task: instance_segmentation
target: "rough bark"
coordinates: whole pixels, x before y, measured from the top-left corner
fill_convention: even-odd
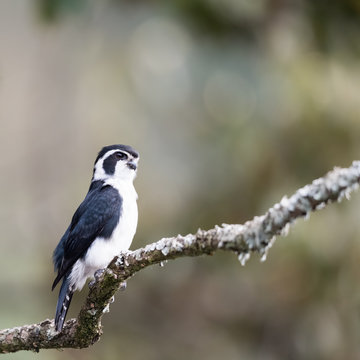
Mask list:
[[[295,192],[290,198],[284,196],[281,201],[273,206],[263,216],[258,216],[242,225],[236,224],[229,225],[225,224],[206,231],[200,229],[194,234],[165,238],[139,249],[116,256],[106,269],[97,272],[87,298],[77,318],[68,320],[60,334],[55,331],[53,320],[45,320],[38,324],[28,325],[0,331],[0,353],[6,353],[27,350],[39,351],[40,349],[59,348],[83,348],[94,344],[102,334],[101,320],[104,313],[109,312],[109,307],[115,293],[124,286],[125,282],[137,272],[151,265],[186,256],[193,256],[208,255],[220,250],[235,252],[239,258],[241,264],[245,265],[252,252],[259,252],[263,261],[266,257],[267,251],[272,245],[276,236],[287,234],[289,227],[299,218],[309,216],[312,211],[320,210],[328,204],[337,201],[341,201],[344,197],[349,198],[350,192],[358,188],[360,180],[360,161],[356,161],[348,168],[336,168],[332,171]]]

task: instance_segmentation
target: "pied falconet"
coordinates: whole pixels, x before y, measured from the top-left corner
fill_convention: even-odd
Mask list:
[[[93,175],[88,193],[74,214],[70,224],[53,253],[54,268],[58,272],[52,286],[52,291],[62,278],[55,316],[55,326],[57,331],[61,331],[74,291],[82,289],[87,279],[94,276],[95,271],[106,267],[116,255],[129,249],[136,230],[138,217],[137,202],[137,194],[133,185],[133,181],[136,175],[139,155],[132,147],[125,145],[111,145],[103,148],[99,153],[95,161]]]

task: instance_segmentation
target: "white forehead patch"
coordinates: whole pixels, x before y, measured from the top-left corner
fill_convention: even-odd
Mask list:
[[[118,161],[115,167],[115,172],[112,174],[107,173],[104,168],[104,163],[107,158],[117,152],[121,152],[127,154],[129,160],[131,160],[137,163],[139,158],[134,158],[132,154],[131,154],[125,150],[121,149],[114,149],[106,152],[102,157],[98,159],[94,166],[93,181],[100,180],[106,180],[114,178],[126,180],[127,179],[133,181],[136,175],[136,171],[130,169],[126,166],[124,161]]]

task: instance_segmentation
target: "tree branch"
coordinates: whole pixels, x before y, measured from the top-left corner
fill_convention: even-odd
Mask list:
[[[134,251],[130,251],[114,258],[107,268],[97,272],[87,298],[77,318],[67,321],[61,333],[55,331],[53,320],[46,320],[38,324],[0,330],[0,353],[6,353],[27,350],[39,351],[40,349],[59,348],[84,348],[93,344],[102,336],[101,318],[107,311],[115,293],[124,286],[125,282],[137,272],[151,265],[186,256],[210,255],[219,250],[235,252],[244,266],[253,251],[260,253],[261,259],[265,260],[267,252],[278,235],[286,235],[290,226],[296,219],[309,216],[312,211],[320,210],[328,204],[337,201],[341,201],[344,197],[349,198],[350,193],[358,188],[360,180],[360,161],[356,161],[348,168],[336,168],[332,171],[295,192],[290,198],[284,196],[281,201],[273,206],[263,216],[258,216],[242,225],[235,224],[231,225],[225,224],[206,231],[200,229],[194,234],[165,238]]]

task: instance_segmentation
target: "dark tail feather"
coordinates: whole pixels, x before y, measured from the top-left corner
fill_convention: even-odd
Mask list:
[[[56,310],[55,321],[55,326],[57,331],[60,332],[62,329],[65,318],[70,305],[73,293],[73,291],[68,278],[66,275],[63,280],[62,286],[61,286],[58,299]]]
[[[52,292],[56,286],[61,279],[64,275],[65,274],[60,274],[60,272],[59,272],[52,285]]]

